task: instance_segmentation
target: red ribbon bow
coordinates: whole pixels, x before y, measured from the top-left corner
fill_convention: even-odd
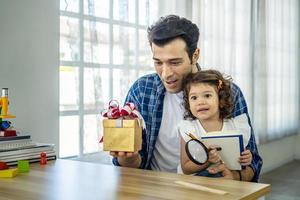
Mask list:
[[[117,119],[121,117],[126,118],[137,118],[138,116],[139,115],[135,114],[137,111],[135,106],[133,103],[127,102],[123,108],[120,108],[118,103],[116,100],[112,100],[109,102],[109,106],[108,109],[103,112],[102,115],[104,117],[106,117],[110,119]]]
[[[108,109],[103,112],[102,111],[102,116],[111,119],[117,119],[121,117],[127,119],[138,118],[138,112],[136,109],[134,104],[129,102],[127,102],[123,108],[120,108],[119,105],[118,101],[114,100],[111,100],[109,103]],[[104,142],[103,141],[103,137],[102,136],[99,142],[100,143]]]

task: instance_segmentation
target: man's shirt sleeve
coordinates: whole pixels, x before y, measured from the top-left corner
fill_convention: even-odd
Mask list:
[[[254,172],[254,176],[252,180],[253,182],[257,182],[258,181],[263,162],[262,159],[259,154],[256,143],[253,129],[249,115],[247,105],[244,97],[239,87],[234,84],[233,85],[232,90],[235,104],[234,108],[233,117],[246,113],[248,120],[249,125],[251,128],[251,133],[248,145],[245,147],[251,151],[253,157],[252,162],[250,166],[253,170]]]
[[[136,107],[139,112],[141,112],[141,108],[142,100],[141,95],[140,97],[142,91],[141,90],[141,84],[138,79],[138,81],[133,84],[128,93],[124,103],[129,102],[133,103]],[[142,161],[140,167],[140,168],[144,168],[145,166],[147,156],[146,147],[147,149],[146,131],[147,130],[143,129],[142,134],[142,148],[139,152]],[[117,157],[115,157],[112,159],[112,163],[117,166],[120,166],[119,161],[118,163]],[[140,114],[145,118],[142,113]]]

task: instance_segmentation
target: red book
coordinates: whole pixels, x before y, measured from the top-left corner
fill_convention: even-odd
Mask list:
[[[0,136],[5,137],[17,136],[16,131],[17,130],[6,129],[8,130],[0,131]]]

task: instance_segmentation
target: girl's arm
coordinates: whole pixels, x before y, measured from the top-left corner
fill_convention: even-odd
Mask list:
[[[205,169],[209,166],[209,162],[206,162],[206,163],[202,165],[198,165],[194,163],[188,158],[185,148],[186,143],[182,137],[180,137],[181,148],[180,159],[182,170],[184,174],[192,174]]]

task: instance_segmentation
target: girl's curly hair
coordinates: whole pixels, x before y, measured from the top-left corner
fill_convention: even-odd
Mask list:
[[[189,99],[189,93],[192,85],[200,83],[204,83],[214,87],[217,92],[219,99],[219,103],[220,117],[221,119],[230,118],[232,114],[234,104],[233,101],[232,90],[231,92],[232,78],[229,76],[223,76],[219,71],[215,70],[201,70],[201,71],[194,73],[192,73],[186,76],[183,81],[183,98],[184,100],[183,105],[185,109],[184,118],[185,119],[197,119],[192,114],[190,110]]]

